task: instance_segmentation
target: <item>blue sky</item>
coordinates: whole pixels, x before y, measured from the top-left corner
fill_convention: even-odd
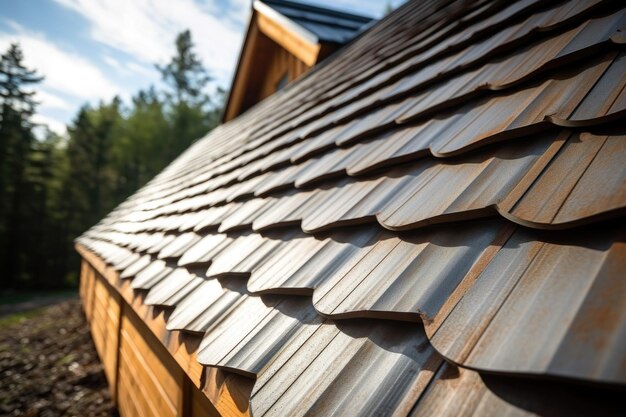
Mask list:
[[[11,42],[17,41],[22,45],[28,66],[36,68],[46,77],[39,89],[37,122],[46,124],[61,134],[84,102],[96,103],[101,99],[107,100],[118,94],[126,103],[134,93],[153,84],[159,84],[159,76],[154,67],[154,63],[165,63],[173,53],[175,35],[186,28],[191,30],[199,55],[215,80],[213,86],[229,87],[250,14],[250,0],[0,0],[0,48],[3,52]],[[387,0],[297,0],[376,17],[381,16],[387,4]],[[391,4],[396,6],[404,0],[392,0]]]

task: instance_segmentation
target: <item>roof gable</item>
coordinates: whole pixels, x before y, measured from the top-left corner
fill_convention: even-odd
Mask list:
[[[244,112],[252,106],[299,77],[357,35],[371,19],[350,14],[283,0],[262,1],[256,0],[252,4],[252,12],[223,116],[224,121],[230,120]]]

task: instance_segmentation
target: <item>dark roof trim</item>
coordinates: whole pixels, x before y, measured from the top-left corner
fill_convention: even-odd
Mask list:
[[[253,4],[253,9],[279,23],[284,27],[306,41],[313,44],[318,44],[320,40],[317,35],[291,20],[291,19],[278,12],[274,9],[260,0],[255,0]]]
[[[343,44],[350,40],[362,30],[369,23],[376,20],[369,17],[286,0],[255,0],[253,4],[254,9],[268,16],[293,32],[312,42],[318,43],[325,42]]]
[[[261,0],[269,6],[277,5],[275,6],[284,6],[303,11],[309,11],[329,16],[337,17],[343,19],[350,20],[361,23],[368,23],[374,19],[374,17],[354,14],[334,9],[326,8],[308,4],[286,0]]]

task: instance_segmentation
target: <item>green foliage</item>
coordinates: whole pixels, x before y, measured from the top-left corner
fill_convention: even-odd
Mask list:
[[[26,90],[25,88],[32,84],[36,84],[43,80],[43,77],[38,76],[35,70],[29,70],[23,64],[24,57],[19,45],[14,43],[10,45],[6,53],[2,54],[0,61],[0,94],[3,109],[10,108],[19,113],[25,116],[23,120],[26,124],[28,121],[28,117],[32,115],[35,109],[36,104],[33,99],[34,90]]]
[[[178,35],[175,42],[176,46],[176,54],[167,65],[163,66],[155,65],[161,74],[163,81],[174,91],[167,93],[168,100],[177,105],[184,103],[192,107],[207,104],[209,99],[205,92],[205,88],[207,84],[211,79],[201,62],[193,50],[194,45],[192,41],[190,31],[186,30]]]
[[[9,285],[20,279],[29,279],[27,269],[32,269],[26,264],[28,260],[24,250],[32,243],[26,234],[32,231],[39,232],[46,220],[42,213],[42,206],[45,205],[46,194],[39,180],[45,169],[47,158],[43,149],[36,149],[36,143],[32,130],[31,116],[35,110],[36,104],[33,99],[34,91],[29,88],[42,80],[34,71],[25,67],[23,63],[23,53],[18,45],[12,44],[0,58],[0,186],[2,196],[0,203],[0,256],[2,260],[3,270]],[[37,252],[42,248],[36,241],[32,252]]]
[[[37,309],[11,314],[6,316],[0,317],[0,329],[4,329],[13,325],[21,323],[27,320],[38,316],[44,313],[45,310],[41,308]]]
[[[385,6],[385,8],[383,14],[386,15],[390,14],[394,9],[393,5],[392,5],[391,1],[388,0]]]
[[[1,289],[16,288],[57,288],[75,284],[79,260],[73,248],[73,239],[86,230],[153,177],[195,140],[204,135],[219,123],[225,96],[224,90],[218,90],[211,98],[205,91],[210,78],[195,53],[189,31],[185,31],[176,38],[177,53],[166,66],[158,68],[168,89],[162,92],[153,87],[137,93],[127,106],[118,98],[94,106],[84,105],[69,125],[67,137],[61,137],[48,131],[40,138],[35,138],[33,125],[30,120],[36,105],[32,98],[35,91],[28,89],[42,80],[35,72],[22,66],[23,56],[19,46],[13,44],[0,60],[0,187],[3,197],[0,201],[0,255],[4,262]]]

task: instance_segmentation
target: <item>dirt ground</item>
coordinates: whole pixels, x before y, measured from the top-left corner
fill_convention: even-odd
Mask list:
[[[73,299],[32,312],[3,317],[0,321],[0,416],[40,416],[44,417],[67,416],[95,417],[100,416],[117,416],[117,412],[111,399],[103,372],[78,300]]]

